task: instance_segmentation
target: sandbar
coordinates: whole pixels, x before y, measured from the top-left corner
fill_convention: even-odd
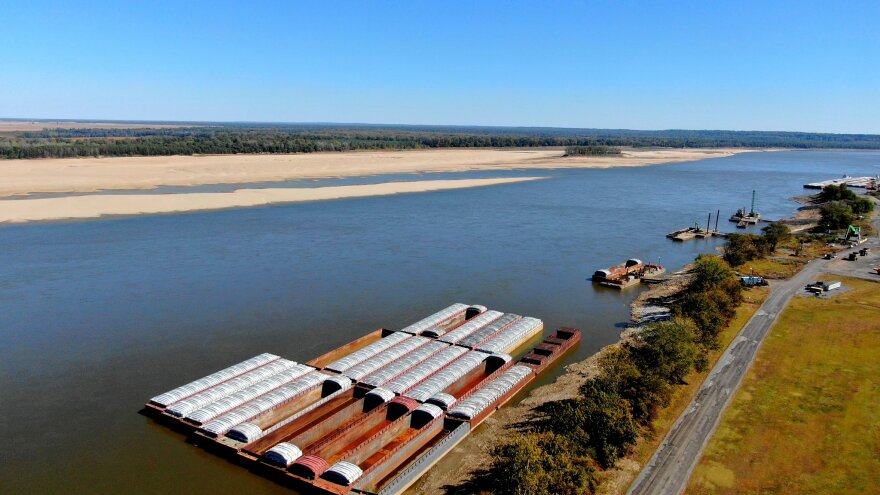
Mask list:
[[[536,180],[542,177],[435,180],[308,188],[239,189],[232,192],[164,194],[97,194],[34,199],[14,199],[0,200],[0,223],[23,223],[27,222],[95,218],[108,215],[162,214],[270,205],[275,204],[353,198],[490,186]]]
[[[92,192],[99,190],[134,189],[150,189],[163,186],[194,186],[212,184],[242,184],[273,181],[364,176],[368,175],[486,170],[625,167],[689,161],[723,157],[750,150],[746,149],[627,149],[619,156],[565,157],[562,148],[448,149],[290,154],[171,156],[0,160],[0,197],[36,193]]]

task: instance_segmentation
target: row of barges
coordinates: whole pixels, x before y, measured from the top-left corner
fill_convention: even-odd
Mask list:
[[[144,409],[161,421],[191,434],[196,443],[239,459],[264,474],[310,493],[392,494],[402,492],[478,425],[581,339],[579,329],[560,328],[516,361],[512,356],[544,332],[542,320],[492,310],[480,305],[454,304],[399,331],[381,329],[307,363],[299,363],[265,353],[152,398]]]

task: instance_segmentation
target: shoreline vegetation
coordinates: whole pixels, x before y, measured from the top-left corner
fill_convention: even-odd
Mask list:
[[[831,249],[819,239],[793,235],[785,225],[774,222],[763,229],[760,236],[738,234],[728,241],[722,256],[703,255],[665,282],[649,288],[632,303],[632,320],[641,321],[662,308],[671,319],[645,323],[622,333],[620,342],[607,346],[585,360],[568,366],[565,373],[555,382],[532,391],[529,396],[477,436],[479,451],[465,454],[461,463],[443,476],[427,476],[418,487],[426,493],[494,493],[499,494],[600,493],[610,495],[623,495],[688,404],[719,358],[770,292],[766,287],[742,288],[737,272],[746,274],[755,263],[776,263],[786,256],[796,258],[790,271],[779,275],[779,279],[793,275],[807,258],[820,256]]]
[[[473,439],[473,444],[441,469],[432,470],[413,488],[420,493],[464,494],[468,493],[527,494],[623,493],[640,468],[634,455],[675,420],[666,417],[671,409],[684,406],[680,389],[696,389],[726,346],[758,305],[750,297],[744,306],[741,286],[735,272],[718,256],[702,255],[674,282],[676,289],[670,291],[663,283],[648,290],[672,306],[674,317],[670,320],[650,323],[623,332],[620,342],[607,346],[585,360],[570,365],[555,382],[535,389],[517,405],[500,411]],[[650,450],[639,457],[643,463],[652,454]]]
[[[616,147],[603,146],[599,145],[593,146],[569,146],[565,148],[565,157],[572,156],[598,156],[621,155],[621,149]]]
[[[880,149],[880,135],[759,131],[671,130],[649,131],[643,130],[509,127],[376,125],[356,124],[148,123],[97,123],[91,129],[86,122],[45,122],[45,128],[37,130],[34,122],[0,121],[0,159],[157,156],[212,154],[277,154],[350,151],[454,148],[569,147],[598,150],[619,147],[646,148],[720,148]]]

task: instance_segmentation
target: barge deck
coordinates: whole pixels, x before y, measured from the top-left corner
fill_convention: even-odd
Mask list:
[[[520,351],[543,333],[543,323],[537,319],[458,303],[398,331],[379,329],[302,365],[266,353],[150,399],[143,410],[163,424],[190,435],[196,445],[233,458],[260,473],[307,493],[343,494],[352,493],[389,495],[403,491],[490,415],[515,396],[551,364],[579,342],[581,335],[578,329],[561,328],[526,353]]]

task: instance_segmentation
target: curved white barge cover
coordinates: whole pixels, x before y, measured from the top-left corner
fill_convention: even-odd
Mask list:
[[[457,328],[441,336],[438,340],[446,343],[454,344],[476,331],[501,317],[503,313],[493,310],[488,310],[476,316]]]
[[[428,399],[426,403],[432,404],[437,406],[444,410],[448,410],[456,403],[457,399],[450,394],[444,393],[441,392]]]
[[[448,346],[424,361],[384,385],[384,387],[398,394],[402,394],[408,390],[469,351],[465,348],[457,346]]]
[[[336,361],[326,366],[326,369],[341,373],[362,362],[384,351],[392,346],[412,337],[410,334],[399,332],[394,332],[383,338]]]
[[[230,395],[217,400],[199,409],[187,414],[187,418],[200,424],[204,423],[226,412],[231,410],[281,386],[292,382],[314,370],[311,366],[298,364],[292,367]]]
[[[471,420],[485,410],[503,395],[525,379],[532,372],[531,368],[521,365],[513,365],[502,373],[499,377],[480,389],[470,396],[461,401],[448,412],[448,416],[462,419]]]
[[[309,389],[322,383],[329,378],[326,374],[315,371],[302,376],[294,381],[265,394],[220,416],[202,425],[201,430],[216,435],[222,434],[235,426],[247,421],[279,405]]]
[[[459,380],[482,364],[487,357],[485,354],[474,351],[470,351],[465,354],[435,374],[402,395],[415,399],[420,402],[424,402],[440,393],[448,387]],[[457,346],[455,348],[465,349]]]
[[[474,347],[479,345],[502,330],[512,325],[523,317],[510,313],[506,313],[500,318],[488,325],[460,340],[457,344],[469,347]]]
[[[191,396],[168,407],[165,411],[177,417],[183,417],[220,399],[295,366],[297,363],[284,359],[279,359],[250,371]]]
[[[361,382],[372,386],[382,386],[391,380],[443,349],[450,348],[448,344],[429,340],[429,342],[404,355],[361,380]]]
[[[427,330],[429,330],[460,314],[465,312],[469,307],[467,304],[456,303],[452,305],[402,329],[401,331],[418,335]]]
[[[258,426],[252,423],[246,423],[248,422],[237,425],[227,433],[227,436],[232,439],[240,442],[249,443],[255,441],[263,435],[263,430]]]
[[[381,387],[377,387],[365,394],[369,396],[374,396],[380,399],[381,402],[384,403],[394,399],[395,395],[392,391]]]
[[[322,476],[326,480],[339,485],[348,486],[352,484],[364,474],[361,468],[354,464],[346,461],[339,461],[328,469]]]
[[[478,350],[491,353],[503,353],[513,350],[508,348],[532,333],[544,323],[541,320],[530,317],[525,317],[513,325],[502,331],[477,347]]]
[[[302,452],[300,448],[293,444],[288,442],[283,442],[274,446],[265,452],[263,456],[266,461],[274,465],[286,468],[290,466],[297,459],[302,456]]]
[[[165,407],[201,391],[272,361],[280,358],[274,354],[264,353],[232,366],[154,397],[149,401],[161,407]]]
[[[343,375],[355,381],[359,381],[368,375],[406,354],[432,341],[426,337],[416,336],[410,336],[410,338],[406,339],[382,352],[342,372]]]

